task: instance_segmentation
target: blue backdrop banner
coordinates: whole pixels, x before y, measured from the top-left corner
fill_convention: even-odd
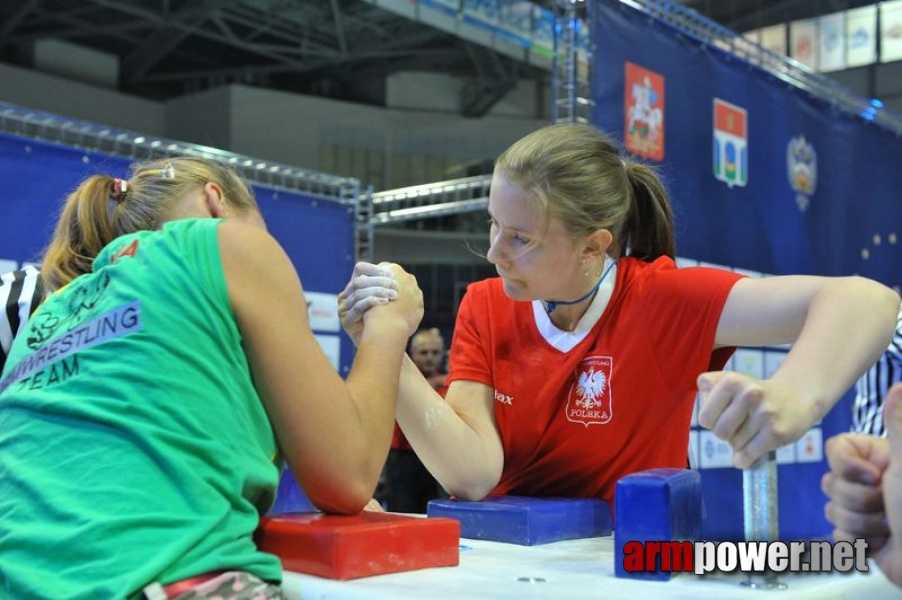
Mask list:
[[[839,111],[828,102],[792,86],[722,50],[698,41],[616,0],[596,0],[592,91],[596,104],[593,122],[622,141],[630,152],[660,166],[673,198],[678,228],[678,254],[692,258],[774,274],[803,273],[834,275],[862,274],[894,287],[902,284],[902,253],[900,249],[902,170],[902,143],[896,135],[862,117]]]

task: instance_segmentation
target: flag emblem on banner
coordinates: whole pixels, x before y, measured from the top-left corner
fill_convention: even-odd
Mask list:
[[[747,110],[719,99],[714,98],[714,130],[713,167],[715,177],[730,186],[746,186],[748,179],[748,165]]]
[[[624,137],[626,149],[635,155],[662,162],[664,158],[664,140],[665,78],[659,74],[641,67],[631,62],[625,62],[624,115]]]
[[[801,212],[806,210],[816,190],[817,182],[817,154],[812,144],[806,140],[803,134],[790,139],[787,145],[787,172],[790,186],[797,193],[796,202]]]

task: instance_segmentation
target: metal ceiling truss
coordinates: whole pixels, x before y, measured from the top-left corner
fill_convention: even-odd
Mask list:
[[[555,30],[553,51],[552,86],[552,121],[556,123],[563,122],[590,123],[595,102],[592,96],[591,81],[591,70],[594,44],[591,34],[594,2],[582,0],[554,0],[554,16]]]
[[[326,2],[261,0],[97,0],[5,0],[0,7],[0,48],[8,54],[39,40],[53,38],[78,44],[119,56],[123,90],[138,90],[151,97],[154,85],[167,84],[197,87],[198,79],[217,85],[233,81],[248,83],[277,76],[297,79],[313,72],[336,72],[354,65],[363,67],[392,59],[419,58],[424,65],[465,59],[458,40],[365,2],[353,0],[330,0]],[[169,90],[160,94],[177,95],[181,90]]]
[[[475,176],[372,193],[372,220],[375,225],[384,225],[428,218],[432,218],[486,209],[492,176],[488,175]]]
[[[292,166],[280,164],[205,146],[151,136],[19,107],[0,102],[0,131],[20,138],[54,144],[136,160],[148,160],[165,157],[192,156],[215,160],[230,166],[249,182],[287,191],[297,192],[340,203],[352,209],[356,205],[360,187],[358,179],[334,176]]]
[[[509,92],[515,88],[519,80],[519,75],[516,62],[512,59],[503,57],[496,52],[484,46],[470,42],[464,42],[465,49],[475,68],[476,76],[468,81],[461,91],[461,113],[467,117],[482,117],[500,100]]]

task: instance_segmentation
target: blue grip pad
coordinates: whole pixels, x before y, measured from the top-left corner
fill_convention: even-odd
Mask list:
[[[457,519],[461,525],[460,537],[511,543],[530,546],[549,543],[562,540],[610,535],[612,528],[610,505],[603,500],[574,498],[543,498],[493,495],[480,502],[445,499],[432,500],[428,503],[427,516]]]
[[[635,473],[621,478],[617,483],[615,497],[615,574],[619,577],[654,580],[669,580],[676,572],[661,571],[661,560],[668,560],[673,570],[680,560],[685,565],[686,552],[691,552],[691,545],[666,545],[667,552],[654,555],[646,542],[692,541],[699,539],[701,527],[701,479],[699,473],[693,470],[672,468],[658,468]],[[644,571],[626,571],[624,561],[628,554],[632,565],[638,560],[646,567]]]
[[[298,484],[292,472],[286,467],[282,471],[275,501],[268,513],[270,515],[291,514],[298,513],[315,513],[319,510],[312,504]]]

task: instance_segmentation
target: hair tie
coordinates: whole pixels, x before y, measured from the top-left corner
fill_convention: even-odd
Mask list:
[[[119,202],[123,200],[125,196],[128,191],[128,184],[127,180],[116,178],[115,177],[113,185],[113,191],[112,198]]]

